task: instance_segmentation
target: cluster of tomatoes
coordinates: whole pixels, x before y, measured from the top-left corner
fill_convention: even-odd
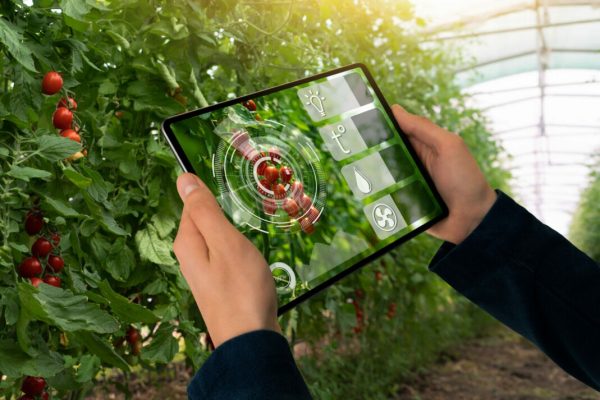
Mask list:
[[[280,150],[276,147],[272,147],[266,151],[259,151],[252,146],[248,132],[244,130],[239,130],[233,133],[232,144],[238,152],[255,166],[258,177],[257,190],[263,196],[262,205],[263,211],[268,215],[275,215],[279,207],[291,218],[297,220],[303,232],[310,235],[315,231],[314,224],[318,221],[320,214],[309,195],[305,194],[303,183],[294,177],[294,172],[291,167],[283,163]],[[258,109],[256,104],[252,99],[242,103],[249,111],[254,112]]]
[[[46,382],[44,378],[40,377],[26,376],[22,382],[21,391],[25,393],[17,400],[32,400],[37,399],[48,400],[50,396],[46,390]]]
[[[25,231],[31,236],[38,235],[31,248],[31,255],[23,260],[18,267],[18,272],[21,277],[28,278],[33,286],[37,287],[43,282],[49,285],[57,287],[61,287],[61,278],[57,275],[64,269],[64,261],[60,254],[56,254],[53,250],[58,249],[60,242],[60,235],[57,231],[53,231],[47,234],[40,234],[46,225],[44,221],[42,211],[38,208],[34,206],[27,214],[25,221]],[[43,279],[39,277],[43,275]]]
[[[67,95],[59,100],[55,111],[52,117],[52,121],[55,128],[59,130],[61,136],[75,141],[81,143],[82,139],[79,133],[79,126],[74,121],[74,112],[78,107],[77,102],[72,98]],[[60,92],[63,87],[63,78],[58,72],[50,71],[44,75],[42,82],[42,92],[46,95],[53,95]],[[85,156],[88,151],[84,149],[83,151],[77,152],[70,156],[67,160],[74,161]]]

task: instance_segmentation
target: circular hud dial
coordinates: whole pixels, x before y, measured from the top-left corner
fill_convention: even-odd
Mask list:
[[[247,224],[253,228],[266,232],[269,224],[282,232],[295,232],[300,230],[307,234],[312,234],[323,210],[325,193],[323,175],[321,171],[317,154],[312,144],[308,139],[294,135],[287,137],[282,131],[276,134],[261,136],[251,136],[247,130],[240,129],[235,131],[230,137],[221,141],[214,156],[213,173],[217,181],[221,203],[237,224]]]

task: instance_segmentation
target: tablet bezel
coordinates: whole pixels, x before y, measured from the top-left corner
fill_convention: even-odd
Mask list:
[[[430,221],[359,261],[322,283],[297,297],[286,304],[278,308],[278,315],[283,314],[312,296],[337,282],[346,276],[378,258],[387,252],[411,239],[447,217],[448,209],[422,162],[397,122],[387,101],[366,66],[361,63],[355,63],[346,66],[311,76],[239,97],[173,116],[164,120],[161,126],[163,134],[175,155],[180,165],[185,172],[195,173],[193,168],[184,151],[177,140],[171,128],[172,124],[245,101],[273,93],[353,69],[360,68],[363,72],[393,124],[398,134],[409,152],[421,174],[425,180],[441,209],[441,214]]]

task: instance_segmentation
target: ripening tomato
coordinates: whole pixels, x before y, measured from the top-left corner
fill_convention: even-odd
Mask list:
[[[49,254],[52,250],[53,247],[51,243],[46,238],[42,237],[40,237],[33,243],[31,251],[34,256],[42,258]]]
[[[255,102],[251,99],[243,102],[242,101],[242,105],[250,111],[256,111],[257,107]]]
[[[308,210],[312,205],[312,200],[309,195],[303,194],[300,198],[299,204],[304,210]]]
[[[51,275],[45,275],[43,279],[43,281],[47,284],[52,286],[59,287],[61,286],[61,278],[57,276]]]
[[[57,108],[61,107],[65,107],[71,110],[77,110],[77,103],[72,97],[64,98],[65,97],[61,98],[57,104]]]
[[[283,199],[286,195],[286,193],[285,186],[281,184],[277,184],[275,185],[274,185],[272,191],[273,189],[275,199]]]
[[[277,209],[277,205],[275,201],[271,199],[263,199],[262,203],[264,212],[269,215],[274,215]]]
[[[63,81],[62,76],[58,73],[54,71],[50,71],[44,75],[42,82],[42,93],[48,95],[52,95],[57,93],[61,90],[63,85]]]
[[[295,180],[291,186],[291,190],[292,196],[301,206],[301,200],[304,193],[303,189],[303,185],[301,181]]]
[[[300,226],[303,232],[304,232],[310,235],[311,234],[315,232],[314,226],[311,221],[307,218],[305,217],[300,220]]]
[[[298,214],[300,210],[298,205],[295,200],[294,200],[290,198],[286,198],[283,203],[282,205],[282,209],[291,217],[296,217]]]
[[[30,278],[42,273],[42,266],[38,258],[34,257],[28,257],[23,260],[19,266],[19,275],[26,278]]]
[[[60,129],[67,129],[71,128],[73,120],[73,113],[65,107],[60,107],[55,110],[53,117],[53,124],[55,128]]]
[[[60,136],[68,138],[75,141],[79,143],[81,142],[81,138],[80,136],[75,130],[71,129],[65,129],[60,132]]]
[[[64,259],[60,256],[52,254],[48,256],[47,265],[56,273],[58,273],[62,271],[64,267]]]
[[[279,172],[277,168],[274,166],[267,166],[264,171],[264,174],[263,174],[265,178],[268,182],[273,183],[277,180],[279,176]]]
[[[21,386],[21,390],[25,393],[29,395],[35,396],[39,395],[43,392],[46,385],[46,382],[44,378],[40,377],[27,376],[23,381]]]
[[[137,343],[140,337],[139,332],[135,327],[131,326],[127,329],[126,335],[126,339],[128,343],[132,344]]]
[[[283,183],[287,183],[290,182],[291,178],[292,178],[293,172],[291,168],[287,166],[282,166],[279,171],[280,178]]]
[[[60,241],[61,237],[59,232],[52,232],[51,237],[52,242],[55,247],[57,247],[60,243]]]
[[[38,287],[43,281],[41,278],[37,277],[33,277],[29,278],[31,283],[34,287]]]

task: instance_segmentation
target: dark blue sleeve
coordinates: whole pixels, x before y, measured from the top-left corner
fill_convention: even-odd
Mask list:
[[[561,235],[544,224],[502,192],[498,192],[497,200],[480,225],[458,246],[445,242],[431,262],[430,269],[439,275],[458,291],[502,322],[531,341],[567,372],[593,388],[600,391],[600,266],[573,245]]]
[[[310,394],[296,365],[287,341],[281,334],[267,330],[259,330],[240,335],[221,344],[211,355],[194,377],[188,387],[188,398],[194,400],[205,399],[216,400],[267,400],[271,399],[284,400],[298,400],[311,399]]]

